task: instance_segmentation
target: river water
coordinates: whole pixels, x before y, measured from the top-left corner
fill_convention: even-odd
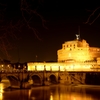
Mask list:
[[[3,80],[0,84],[0,100],[100,100],[100,86],[86,85],[72,85],[68,86],[64,85],[57,85],[47,86],[33,87],[30,89],[4,89],[9,86],[10,86],[10,85],[9,81],[5,80]]]

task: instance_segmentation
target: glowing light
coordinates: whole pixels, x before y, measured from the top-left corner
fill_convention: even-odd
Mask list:
[[[53,100],[53,96],[51,92],[50,96],[50,100]]]
[[[0,93],[0,100],[4,99],[3,98],[3,96],[1,92]]]
[[[4,85],[0,84],[0,100],[4,99],[3,98],[3,86]]]
[[[100,66],[100,48],[90,47],[89,48],[89,44],[85,41],[87,40],[78,40],[78,36],[77,35],[77,40],[72,41],[68,41],[63,44],[62,45],[62,49],[61,49],[57,51],[58,61],[57,63],[45,63],[47,62],[39,63],[34,62],[36,63],[34,63],[30,62],[32,63],[28,63],[28,70],[37,71],[44,71],[44,67],[45,65],[45,70],[48,71],[60,71],[58,70],[63,71],[92,71],[91,67],[92,68],[92,65],[93,67],[93,68],[97,68],[100,67],[99,64]],[[98,60],[94,62],[93,61],[94,59]],[[93,65],[96,65],[96,67],[94,67]],[[92,61],[93,62],[88,62],[88,61]]]

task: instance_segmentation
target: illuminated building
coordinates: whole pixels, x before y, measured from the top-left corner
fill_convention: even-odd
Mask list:
[[[83,39],[83,40],[80,39],[80,35],[76,35],[76,39],[72,41],[68,41],[62,44],[62,49],[58,50],[57,53],[57,58],[58,62],[54,63],[53,62],[51,63],[37,63],[39,62],[35,63],[37,62],[33,63],[33,62],[28,63],[28,70],[44,70],[44,65],[46,68],[46,70],[58,70],[60,69],[62,71],[66,70],[69,71],[91,71],[91,70],[100,66],[100,48],[94,47],[90,47],[88,43],[87,44],[86,40]]]
[[[94,47],[89,47],[89,44],[85,41],[87,40],[80,40],[77,36],[76,40],[70,41],[68,41],[63,44],[62,45],[62,49],[58,50],[57,52],[58,58],[58,62],[62,62],[71,61],[71,60],[77,62],[78,61],[79,62],[83,61],[81,62],[89,61],[93,61],[97,59],[99,56],[100,58],[100,48]]]
[[[94,81],[96,84],[100,84],[95,80],[100,80],[98,79],[100,75],[100,48],[94,47],[90,47],[86,40],[80,40],[79,35],[76,35],[76,40],[70,41],[68,41],[63,44],[61,49],[57,51],[57,56],[58,56],[57,60],[59,61],[55,62],[28,62],[26,67],[24,64],[24,66],[18,63],[16,67],[14,63],[13,69],[8,71],[20,72],[20,70],[22,74],[19,74],[22,80],[23,80],[22,78],[28,79],[26,78],[29,77],[32,82],[30,83],[34,84],[33,83],[38,85],[49,85],[52,83],[72,84],[74,83],[77,84],[81,83],[82,84],[91,84],[91,80],[92,78],[93,80],[92,84]],[[8,67],[3,65],[0,66],[2,72],[5,69],[7,72],[9,68],[10,69],[10,64]],[[25,85],[26,88],[27,83],[23,83],[23,85],[19,87],[21,88]],[[27,69],[29,73],[33,72],[31,73],[33,74],[29,74],[25,73],[27,72]],[[16,74],[15,72],[15,76],[16,78]],[[51,98],[52,100],[52,96],[51,94]],[[31,76],[26,76],[29,75]],[[19,80],[19,75],[18,78]],[[38,81],[36,80],[39,79]],[[34,82],[32,81],[35,80]],[[97,73],[98,71],[99,73]],[[15,85],[14,83],[13,85]],[[16,70],[17,69],[19,70]],[[39,81],[39,84],[38,83]]]

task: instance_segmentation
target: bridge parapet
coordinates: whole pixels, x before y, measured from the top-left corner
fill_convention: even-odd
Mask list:
[[[4,79],[3,78],[3,77],[7,77],[10,81],[12,86],[13,85],[16,83],[19,83],[16,85],[19,85],[19,87],[25,86],[23,84],[29,83],[27,82],[31,79],[33,82],[33,84],[38,85],[36,84],[41,85],[43,84],[46,85],[45,83],[56,83],[71,84],[83,84],[87,83],[85,84],[89,83],[88,81],[88,77],[90,77],[90,78],[94,76],[98,78],[97,76],[100,76],[100,72],[98,71],[93,72],[95,71],[24,71],[20,70],[22,71],[14,71],[10,72],[8,70],[8,72],[6,71],[0,72],[0,80]]]

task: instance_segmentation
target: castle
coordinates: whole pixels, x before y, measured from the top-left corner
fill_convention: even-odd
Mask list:
[[[99,68],[100,62],[100,48],[96,47],[90,47],[88,43],[87,44],[86,40],[83,39],[83,40],[80,39],[80,35],[76,35],[76,39],[72,41],[66,41],[66,42],[62,44],[62,48],[61,49],[57,51],[57,60],[58,62],[53,63],[55,62],[49,63],[45,62],[41,63],[37,62],[29,62],[28,65],[28,70],[44,70],[44,65],[45,67],[45,69],[49,71],[52,70],[56,70],[56,71],[60,69],[62,71],[66,70],[71,71],[90,71],[96,69],[94,68]]]

